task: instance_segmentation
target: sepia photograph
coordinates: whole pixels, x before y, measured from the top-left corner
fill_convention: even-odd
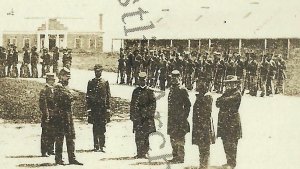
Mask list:
[[[0,168],[7,169],[51,168],[56,169],[94,169],[98,168],[117,169],[295,169],[300,167],[300,106],[300,1],[294,0],[159,0],[0,0]]]

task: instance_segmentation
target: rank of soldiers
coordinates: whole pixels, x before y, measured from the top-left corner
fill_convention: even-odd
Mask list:
[[[14,78],[18,77],[25,78],[38,78],[39,74],[43,77],[48,73],[52,72],[58,74],[58,64],[60,57],[60,53],[58,48],[54,47],[51,51],[52,55],[47,48],[42,49],[40,55],[35,46],[31,47],[32,48],[27,47],[23,47],[23,54],[21,54],[23,57],[21,65],[18,70],[19,54],[22,53],[18,51],[16,45],[11,44],[6,48],[0,46],[0,77],[10,77]],[[63,66],[69,69],[71,68],[72,60],[71,49],[63,49],[63,55],[62,60]],[[38,64],[42,65],[41,71],[38,71]]]
[[[209,89],[217,92],[218,93],[223,93],[224,81],[225,77],[229,75],[235,75],[242,81],[241,86],[242,92],[249,90],[249,95],[256,96],[258,93],[258,89],[262,91],[260,96],[283,93],[284,89],[283,83],[286,78],[285,72],[286,68],[286,64],[281,54],[267,53],[261,55],[252,51],[254,50],[246,50],[245,54],[241,55],[236,52],[231,53],[222,51],[208,52],[201,53],[197,51],[190,52],[177,52],[175,48],[171,50],[167,49],[151,50],[144,48],[134,48],[128,47],[125,49],[120,48],[120,57],[118,61],[118,74],[117,83],[130,85],[138,83],[138,74],[141,70],[147,73],[147,84],[152,87],[159,87],[162,91],[171,86],[170,85],[171,81],[171,72],[175,69],[180,71],[182,78],[182,83],[188,90],[192,90],[195,82],[204,77],[209,84]]]

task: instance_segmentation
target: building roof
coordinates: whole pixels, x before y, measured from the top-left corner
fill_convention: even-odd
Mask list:
[[[160,11],[151,8],[151,6],[158,7],[154,5],[145,5],[144,10],[149,10],[149,13],[144,15],[144,20],[148,20],[142,24],[149,25],[149,21],[153,22],[156,28],[132,33],[127,36],[123,35],[115,38],[142,38],[143,34],[147,38],[155,37],[158,39],[188,39],[211,38],[294,38],[300,38],[300,2],[288,0],[286,1],[258,0],[242,0],[191,0],[187,1],[173,0],[171,4],[166,1],[162,1],[158,2],[167,9],[158,8]],[[156,0],[147,3],[155,3]]]
[[[46,29],[46,25],[48,24],[49,26],[49,30],[66,30],[69,32],[101,32],[99,25],[99,18],[95,17],[91,18],[82,18],[60,17],[56,18],[34,17],[27,17],[27,18],[15,16],[5,16],[0,18],[1,29],[0,31],[7,32],[33,32],[42,31]]]

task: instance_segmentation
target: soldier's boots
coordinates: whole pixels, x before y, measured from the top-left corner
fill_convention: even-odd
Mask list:
[[[75,159],[73,159],[69,161],[69,164],[72,165],[83,165],[83,163],[81,163]]]

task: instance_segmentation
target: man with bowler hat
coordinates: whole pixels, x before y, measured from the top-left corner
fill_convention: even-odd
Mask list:
[[[146,78],[147,76],[145,72],[140,72],[139,75],[139,87],[135,88],[132,94],[132,97],[130,107],[130,119],[133,123],[133,131],[135,134],[135,139],[137,150],[137,154],[134,158],[146,158],[146,154],[148,153],[149,149],[149,135],[154,132],[156,131],[155,125],[154,118],[156,107],[156,101],[153,90],[147,87],[146,82]]]
[[[109,82],[105,80],[101,77],[103,69],[103,68],[100,64],[96,64],[94,67],[95,77],[88,82],[87,89],[86,100],[88,112],[88,122],[92,124],[93,124],[93,129],[94,147],[94,151],[99,151],[104,152],[103,148],[105,147],[105,140],[106,124],[111,121],[110,120],[110,99],[111,95],[110,91]]]

